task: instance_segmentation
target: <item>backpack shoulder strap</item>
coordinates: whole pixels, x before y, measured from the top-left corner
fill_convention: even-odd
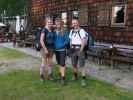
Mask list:
[[[45,34],[45,40],[46,38],[49,33],[48,29],[46,28],[44,28],[43,31]]]
[[[71,38],[73,36],[74,32],[73,28],[71,32]]]
[[[73,36],[74,32],[73,28],[71,32],[71,38]],[[78,34],[81,40],[80,30],[78,30]]]
[[[46,35],[48,33],[48,29],[44,28],[43,31]]]
[[[78,30],[78,34],[81,40],[80,30]]]

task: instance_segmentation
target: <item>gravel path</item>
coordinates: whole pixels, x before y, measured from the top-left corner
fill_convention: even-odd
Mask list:
[[[33,70],[37,69],[40,64],[40,60],[35,58],[29,57],[27,58],[26,58],[15,60],[4,60],[0,61],[0,74],[3,73],[4,73],[10,70],[15,69],[20,69],[29,70]]]

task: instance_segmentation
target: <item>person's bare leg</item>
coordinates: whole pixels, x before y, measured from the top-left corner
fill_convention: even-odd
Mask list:
[[[83,67],[80,69],[82,77],[81,84],[81,86],[84,86],[82,87],[86,86],[86,74],[85,67]]]
[[[73,65],[73,80],[77,80],[78,78],[78,70],[77,65]]]
[[[86,75],[85,67],[81,67],[83,68],[80,68],[80,70],[82,77],[85,77]]]
[[[60,66],[60,71],[61,77],[65,77],[65,67],[64,66]]]
[[[49,54],[51,55],[48,57],[48,78],[49,80],[53,80],[52,75],[52,69],[53,65],[52,67],[53,63],[52,62],[53,58],[53,54]]]
[[[65,66],[60,66],[61,79],[61,84],[64,85],[65,85]]]
[[[40,75],[42,82],[44,80],[45,72],[45,66],[47,66],[47,63],[46,58],[42,57],[42,62],[40,68]]]

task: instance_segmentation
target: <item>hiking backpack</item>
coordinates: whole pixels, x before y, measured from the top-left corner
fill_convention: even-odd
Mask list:
[[[35,31],[34,36],[35,34],[35,47],[36,51],[40,51],[41,49],[41,45],[40,41],[41,33],[42,29],[40,28],[39,28]]]
[[[44,28],[45,29],[38,30],[35,35],[35,47],[37,51],[40,51],[41,49],[41,45],[40,41],[41,33],[44,32],[45,34],[44,42],[46,46],[50,46],[54,47],[54,36],[56,35],[52,34],[49,34],[49,33],[48,29]]]
[[[87,58],[87,52],[93,45],[94,47],[94,42],[95,42],[93,37],[92,36],[89,32],[87,33],[86,31],[85,37],[86,35],[85,40],[85,45],[84,49],[85,53],[85,57]],[[80,31],[79,29],[78,34],[81,39]],[[71,36],[73,36],[74,31],[72,30]]]
[[[45,35],[44,42],[46,47],[50,47],[51,49],[51,47],[54,48],[55,36],[55,34],[53,30],[51,31],[53,32],[49,32],[49,30],[45,28],[41,31],[45,33]]]

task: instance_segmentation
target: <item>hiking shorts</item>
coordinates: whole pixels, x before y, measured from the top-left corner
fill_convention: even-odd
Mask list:
[[[80,49],[72,49],[71,52],[71,60],[73,67],[78,65],[79,63],[79,67],[84,67],[85,65],[85,53],[84,52],[80,52]]]
[[[50,57],[52,57],[54,52],[54,50],[50,48],[47,48],[49,53],[47,55],[44,53],[44,49],[42,47],[41,52],[41,54],[43,58]]]
[[[60,66],[65,67],[66,54],[66,51],[55,51],[56,59],[57,62]]]

